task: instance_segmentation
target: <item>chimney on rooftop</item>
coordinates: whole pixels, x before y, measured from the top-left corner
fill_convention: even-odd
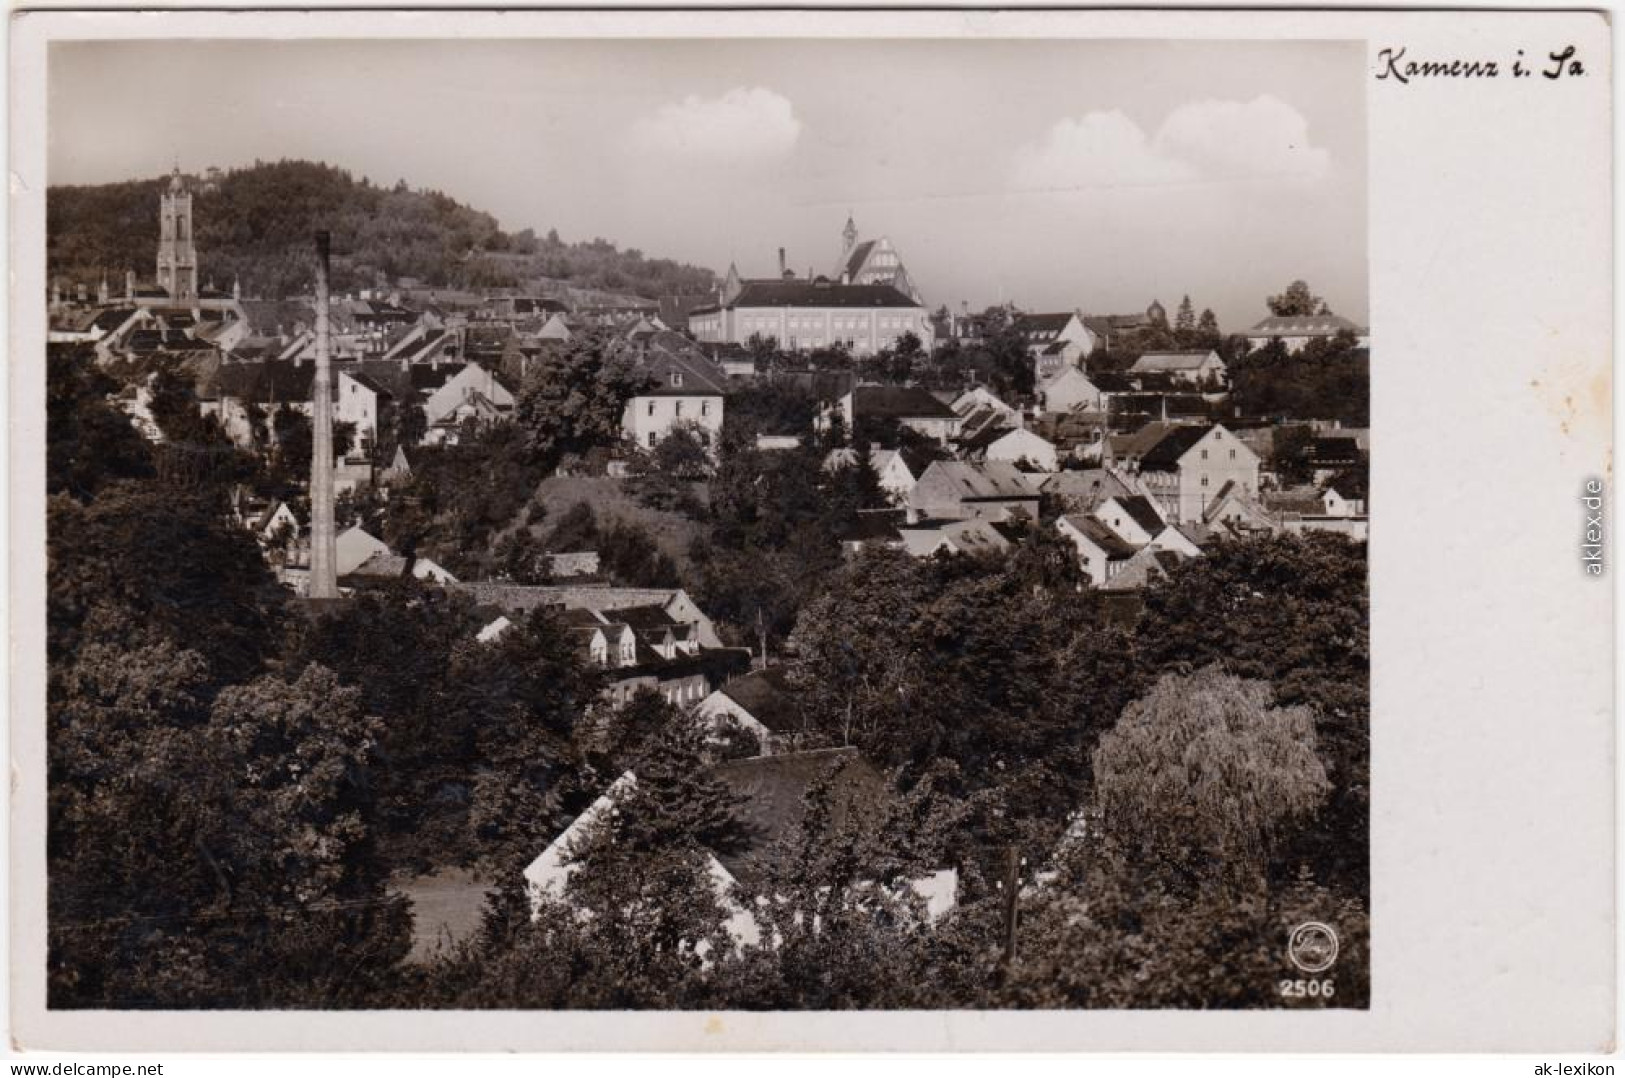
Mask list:
[[[787,275],[786,250],[783,246],[778,248],[778,255],[779,275],[781,279]]]

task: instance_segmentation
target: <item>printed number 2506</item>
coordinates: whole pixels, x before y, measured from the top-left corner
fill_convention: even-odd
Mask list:
[[[1281,996],[1289,998],[1331,998],[1334,993],[1334,983],[1332,979],[1312,980],[1300,980],[1281,980],[1278,985]]]

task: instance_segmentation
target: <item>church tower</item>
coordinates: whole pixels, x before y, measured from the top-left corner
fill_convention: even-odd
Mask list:
[[[157,284],[168,292],[172,301],[192,301],[198,297],[198,267],[193,237],[192,196],[187,190],[177,166],[170,179],[167,190],[161,197],[160,236],[157,257]]]
[[[857,244],[858,236],[858,231],[852,216],[849,211],[849,216],[842,234],[844,242],[841,259],[841,266],[845,266]]]

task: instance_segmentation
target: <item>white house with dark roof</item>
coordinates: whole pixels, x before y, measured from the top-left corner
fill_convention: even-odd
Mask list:
[[[1167,526],[1163,518],[1149,498],[1135,495],[1110,496],[1094,508],[1093,516],[1108,526],[1119,538],[1136,547],[1151,543]]]
[[[1179,565],[1191,556],[1183,552],[1152,545],[1142,548],[1120,566],[1110,579],[1099,585],[1105,591],[1122,591],[1142,589],[1171,574]]]
[[[1148,352],[1141,355],[1130,368],[1130,374],[1159,374],[1194,384],[1214,380],[1223,381],[1227,376],[1227,368],[1222,359],[1213,350],[1188,350],[1183,351]]]
[[[1040,495],[1036,482],[1010,463],[994,462],[978,465],[948,461],[935,461],[927,467],[908,497],[908,507],[920,517],[939,520],[979,520],[1004,521],[1019,513],[1034,521],[1038,520]]]
[[[759,756],[792,750],[808,731],[806,718],[795,693],[786,680],[783,668],[775,668],[751,672],[729,680],[699,703],[695,713],[720,733],[723,727],[731,725],[746,731],[755,738],[760,747]]]
[[[638,372],[647,383],[625,406],[622,419],[622,433],[641,449],[652,449],[680,423],[697,423],[709,443],[714,445],[723,425],[726,374],[684,337],[672,331],[657,331],[625,346],[636,358]]]
[[[547,341],[566,342],[572,339],[573,335],[562,314],[554,312],[546,322],[535,334],[536,338],[541,341]]]
[[[1025,462],[1041,473],[1055,472],[1059,466],[1059,455],[1055,445],[1039,435],[1024,428],[1017,428],[1006,432],[992,441],[985,449],[984,459],[989,462],[1000,462],[1014,464]]]
[[[1015,320],[1014,327],[1022,336],[1035,365],[1035,382],[1047,380],[1069,366],[1075,366],[1095,348],[1096,338],[1079,313],[1069,312],[1022,315]]]
[[[1234,535],[1255,535],[1272,534],[1279,529],[1279,520],[1273,505],[1267,504],[1272,496],[1245,492],[1238,484],[1231,482],[1224,485],[1209,504],[1199,524],[1211,529],[1219,529]]]
[[[1077,366],[1066,365],[1051,376],[1036,383],[1036,391],[1042,411],[1063,413],[1081,410],[1099,411],[1103,409],[1106,397],[1100,388]]]
[[[723,647],[713,622],[682,589],[621,587],[598,584],[548,585],[524,585],[485,581],[459,583],[455,589],[467,594],[477,603],[512,613],[523,613],[543,606],[592,611],[614,618],[615,612],[631,608],[659,605],[677,624],[692,625],[700,647],[716,649]]]
[[[376,444],[383,415],[392,402],[393,396],[388,388],[360,369],[340,368],[337,373],[337,397],[334,414],[336,421],[353,424],[358,445],[369,446]]]
[[[372,581],[398,580],[409,574],[415,579],[441,585],[457,583],[456,577],[437,563],[426,557],[417,556],[409,560],[404,556],[386,552],[372,555],[347,574],[347,583],[358,583]]]
[[[832,748],[729,760],[706,769],[705,776],[724,785],[737,801],[736,811],[748,836],[741,847],[724,852],[706,851],[706,886],[727,915],[722,928],[735,946],[774,945],[737,890],[756,891],[762,901],[771,900],[770,880],[803,835],[811,790],[823,790],[833,829],[884,812],[894,795],[883,777],[854,748]],[[523,874],[534,917],[548,901],[569,903],[571,878],[582,869],[572,852],[621,805],[637,795],[638,778],[629,770],[617,779],[525,868]],[[918,873],[894,886],[918,897],[923,905],[923,925],[933,925],[956,906],[958,874],[952,867]],[[710,941],[690,941],[702,959],[710,952]],[[858,866],[859,879],[879,877],[865,866]]]
[[[968,417],[975,413],[990,410],[1005,417],[1007,424],[1014,426],[1021,422],[1021,414],[1019,410],[1007,403],[985,386],[977,385],[963,391],[950,402],[949,406],[954,412],[962,417]]]
[[[1095,587],[1102,587],[1110,580],[1135,556],[1138,548],[1126,542],[1093,515],[1069,514],[1056,519],[1056,530],[1075,546],[1083,573]]]
[[[1005,553],[1013,543],[994,522],[986,519],[939,521],[920,527],[904,525],[897,528],[904,551],[917,558],[931,557],[940,552],[971,555]]]
[[[944,444],[958,436],[963,420],[950,406],[920,386],[856,385],[836,400],[826,403],[815,420],[815,426],[820,432],[829,428],[833,412],[840,411],[848,435],[855,431],[860,421],[893,421]]]
[[[377,554],[391,554],[389,546],[357,524],[338,534],[335,544],[336,552],[335,570],[338,576],[347,575]]]
[[[1138,454],[1129,466],[1145,493],[1154,499],[1163,518],[1171,523],[1205,522],[1209,508],[1224,488],[1232,487],[1243,496],[1256,498],[1259,488],[1259,458],[1245,442],[1221,425],[1157,425],[1158,435],[1147,447],[1135,447]]]
[[[1342,316],[1327,313],[1314,315],[1272,316],[1263,319],[1248,330],[1246,336],[1252,349],[1261,348],[1275,339],[1280,339],[1289,353],[1297,353],[1312,340],[1332,338],[1345,332],[1353,335],[1360,347],[1370,347],[1370,330]]]
[[[1131,485],[1123,475],[1103,467],[1061,471],[1045,478],[1040,491],[1058,501],[1068,512],[1088,513],[1109,497],[1134,493]]]

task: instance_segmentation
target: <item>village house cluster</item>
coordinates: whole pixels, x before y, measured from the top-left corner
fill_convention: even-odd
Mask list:
[[[866,381],[861,362],[844,371],[764,371],[747,349],[764,340],[789,357],[838,346],[860,361],[911,337],[926,353],[942,342],[976,342],[989,327],[968,309],[931,311],[889,238],[864,239],[848,218],[837,265],[797,273],[781,247],[775,275],[748,278],[732,265],[713,293],[600,306],[508,290],[474,293],[404,281],[391,288],[334,297],[329,306],[333,417],[349,431],[347,451],[332,462],[336,493],[411,483],[415,454],[464,440],[474,428],[511,422],[528,372],[584,333],[600,334],[644,376],[642,388],[624,404],[621,445],[610,448],[607,476],[621,475],[680,427],[716,443],[732,395],[761,377],[800,378],[818,400],[810,429],[763,434],[758,448],[772,452],[831,429],[907,431],[893,444],[852,443],[829,450],[822,467],[832,472],[868,459],[891,506],[863,511],[839,541],[849,554],[879,545],[922,558],[944,555],[1006,556],[1041,528],[1064,539],[1094,588],[1132,593],[1228,540],[1320,530],[1367,538],[1369,431],[1311,420],[1296,484],[1275,466],[1287,424],[1267,417],[1215,417],[1229,397],[1227,364],[1214,349],[1145,352],[1124,371],[1090,372],[1092,352],[1167,315],[1157,302],[1138,314],[1020,313],[1014,318],[1032,366],[1034,393],[1019,400],[974,383],[952,391]],[[357,525],[337,536],[338,583],[346,592],[406,575],[468,595],[482,612],[481,641],[499,640],[528,610],[552,608],[584,660],[606,673],[605,705],[620,705],[644,688],[752,741],[755,751],[717,771],[770,826],[757,848],[714,863],[717,885],[758,872],[772,837],[795,822],[784,810],[831,763],[861,792],[879,781],[853,750],[804,749],[800,706],[785,673],[749,648],[730,647],[684,588],[628,588],[605,578],[596,550],[549,551],[550,585],[461,580],[431,559],[403,554]],[[52,285],[49,340],[84,343],[123,384],[117,403],[156,441],[148,379],[162,367],[184,370],[200,405],[241,448],[260,445],[281,410],[312,414],[318,313],[312,297],[247,297],[238,283],[217,289],[195,244],[189,183],[176,171],[162,195],[154,280]],[[234,511],[294,589],[308,575],[307,522],[293,505],[241,497]],[[1244,334],[1259,348],[1277,339],[1293,354],[1315,339],[1351,333],[1365,346],[1367,330],[1335,315],[1267,317]],[[571,869],[563,855],[573,835],[637,779],[629,772],[525,871],[535,893],[558,891]],[[952,880],[939,873],[917,881],[932,917],[952,903]],[[386,460],[375,452],[384,431],[412,431]]]

